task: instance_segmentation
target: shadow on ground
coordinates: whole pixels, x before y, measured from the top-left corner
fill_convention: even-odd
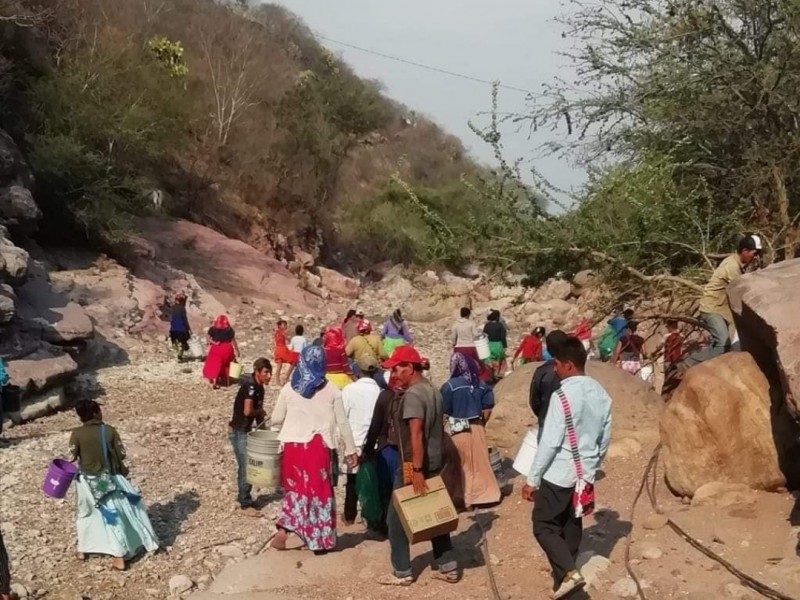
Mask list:
[[[200,507],[199,495],[193,491],[177,494],[171,501],[164,503],[156,503],[149,507],[148,512],[155,531],[162,547],[173,546],[178,536],[181,532],[181,526],[188,517]]]

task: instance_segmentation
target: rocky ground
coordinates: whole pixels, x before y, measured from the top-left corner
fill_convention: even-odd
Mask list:
[[[263,549],[273,531],[277,500],[264,496],[264,519],[242,518],[235,508],[234,462],[225,434],[233,390],[212,391],[200,380],[198,363],[177,364],[160,350],[133,356],[131,365],[103,369],[85,380],[85,389],[100,395],[107,421],[118,427],[129,450],[132,479],[142,490],[164,550],[136,561],[125,574],[112,571],[104,558],[93,558],[81,564],[74,557],[74,495],[58,502],[44,497],[39,488],[48,459],[66,452],[69,430],[78,423],[73,413],[61,413],[8,431],[13,446],[0,451],[0,517],[18,588],[33,597],[75,600],[166,598],[184,588],[197,600],[223,599],[274,600],[285,598],[406,598],[411,591],[382,588],[373,581],[388,568],[387,544],[365,538],[359,526],[341,533],[341,552],[320,558],[303,551],[280,553]],[[645,496],[632,522],[629,509],[657,436],[657,408],[641,394],[622,399],[615,395],[615,441],[598,491],[601,509],[585,523],[584,559],[591,559],[586,571],[593,574],[592,599],[635,597],[635,589],[624,568],[624,537],[632,534],[632,565],[643,582],[646,598],[756,598],[755,593],[738,585],[734,576],[689,546],[655,518]],[[703,505],[686,504],[659,486],[658,499],[675,521],[734,565],[790,596],[800,596],[800,563],[795,555],[796,533],[787,521],[794,503],[789,495],[721,490]],[[460,562],[465,566],[464,581],[455,587],[431,579],[426,544],[414,548],[421,576],[413,595],[420,597],[489,599],[488,569],[494,574],[501,598],[545,597],[548,581],[546,563],[531,534],[529,505],[518,498],[519,478],[512,493],[499,507],[478,516],[464,514],[456,542]],[[242,305],[239,332],[247,361],[267,352],[270,315],[257,316],[255,307]],[[433,378],[442,381],[448,351],[442,326],[414,324],[420,347],[433,359]],[[498,419],[492,436],[516,438],[507,412],[504,422]],[[527,373],[503,384],[524,396]],[[485,527],[490,558],[487,569],[479,544],[481,527]],[[527,426],[522,417],[514,417],[514,428]],[[271,405],[277,392],[273,387],[267,398]],[[309,329],[320,324],[309,320]]]

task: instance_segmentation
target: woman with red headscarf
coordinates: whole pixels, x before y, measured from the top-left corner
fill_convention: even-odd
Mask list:
[[[326,365],[326,379],[341,389],[352,382],[352,374],[346,352],[346,347],[344,335],[342,329],[338,327],[328,327],[323,334],[323,347],[325,351]]]
[[[203,377],[209,381],[213,389],[218,389],[219,381],[223,378],[227,381],[230,364],[238,358],[239,352],[235,339],[235,333],[229,322],[228,318],[224,315],[219,315],[214,322],[213,326],[209,329],[207,334],[209,347],[208,353],[203,370]]]

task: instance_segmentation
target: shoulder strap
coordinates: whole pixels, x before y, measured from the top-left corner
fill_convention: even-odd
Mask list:
[[[102,423],[100,427],[101,439],[101,443],[103,459],[104,468],[110,473],[111,471],[108,458],[108,449],[106,435],[106,425]]]
[[[565,417],[566,429],[578,481],[583,480],[583,473],[578,446],[577,436],[574,427],[574,423],[569,402],[567,397],[563,390],[559,388],[556,392],[560,400]]]

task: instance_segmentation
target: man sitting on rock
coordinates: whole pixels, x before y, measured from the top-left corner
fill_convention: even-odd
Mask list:
[[[727,288],[730,283],[742,276],[753,261],[764,252],[760,237],[756,235],[747,235],[739,241],[736,252],[723,260],[714,272],[705,287],[699,306],[700,320],[709,331],[711,336],[711,345],[703,350],[686,357],[681,365],[683,370],[721,355],[731,349],[731,330],[735,331],[732,313],[727,295]]]
[[[577,568],[576,561],[582,536],[582,517],[593,510],[595,477],[603,462],[610,442],[611,426],[611,399],[599,383],[584,374],[587,354],[580,340],[570,337],[555,349],[554,364],[555,371],[561,382],[561,388],[550,399],[535,461],[522,492],[522,498],[535,503],[532,515],[534,536],[546,554],[553,573],[555,599],[564,598],[586,583]],[[574,495],[581,499],[577,502],[573,499]]]

